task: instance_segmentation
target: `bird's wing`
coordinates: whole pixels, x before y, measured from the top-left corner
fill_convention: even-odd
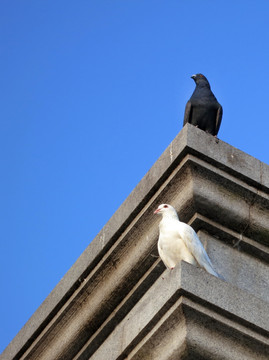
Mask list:
[[[179,223],[178,230],[185,244],[188,249],[192,254],[196,260],[198,264],[208,272],[213,275],[218,277],[218,275],[214,270],[211,262],[204,248],[195,231],[187,224],[180,222]]]
[[[186,105],[185,110],[183,125],[183,126],[187,123],[189,122],[191,109],[191,101],[189,100]]]
[[[158,251],[161,258],[166,267],[169,268],[169,264],[168,264],[166,255],[161,248],[159,242],[158,243]]]
[[[223,112],[223,109],[221,105],[220,104],[217,112],[216,121],[216,134],[215,134],[216,136],[218,132],[221,124]]]

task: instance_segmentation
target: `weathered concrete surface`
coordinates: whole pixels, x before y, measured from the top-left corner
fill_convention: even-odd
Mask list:
[[[169,359],[172,354],[194,351],[189,349],[187,344],[193,331],[197,333],[196,338],[190,340],[196,342],[197,347],[204,346],[208,357],[215,359],[222,359],[223,354],[218,355],[214,351],[214,342],[218,342],[218,347],[224,351],[225,347],[234,341],[234,333],[238,333],[244,347],[237,352],[242,355],[241,359],[254,359],[246,354],[252,353],[251,348],[255,342],[255,350],[260,349],[258,355],[264,360],[269,353],[269,345],[267,336],[269,332],[269,305],[242,290],[212,276],[202,270],[183,262],[181,267],[176,268],[173,272],[166,270],[163,276],[159,278],[116,328],[91,358],[92,360],[105,359],[108,352],[110,360],[122,358],[127,355],[133,359]],[[167,342],[168,344],[162,357],[159,353],[163,346],[162,337],[168,336]],[[207,331],[208,338],[205,344],[198,344],[205,336],[204,331]],[[250,348],[248,344],[250,336],[253,343]],[[228,338],[227,343],[221,341],[222,337]],[[166,331],[162,327],[167,322]],[[152,357],[153,349],[157,357]],[[264,329],[261,333],[258,329]],[[175,338],[171,342],[171,336]],[[178,336],[182,340],[178,342]],[[169,330],[169,335],[165,332]],[[237,349],[233,349],[235,354]]]
[[[155,359],[154,352],[159,347],[155,344],[162,339],[163,359],[174,358],[176,353],[181,358],[200,358],[249,359],[261,345],[261,360],[268,348],[264,345],[268,329],[264,321],[268,301],[269,187],[269,167],[261,162],[221,141],[217,143],[215,138],[187,124],[122,205],[3,353],[0,360],[19,359],[112,359],[112,349],[107,357],[102,357],[109,341],[117,359],[132,358]],[[157,284],[165,282],[160,277],[165,268],[157,256],[158,218],[152,214],[158,205],[165,202],[170,203],[177,209],[182,221],[189,222],[199,233],[216,268],[226,279],[225,283],[187,264],[183,264],[180,278],[174,283],[177,299],[173,298],[173,303],[168,299],[161,309],[156,310],[157,299],[162,299],[164,290]],[[126,334],[114,337],[130,314],[137,308],[143,321],[148,318],[147,306],[156,311],[144,326],[148,329],[145,334],[137,321],[130,328],[125,323]],[[205,330],[197,331],[204,326],[198,322],[201,317],[205,323],[218,324],[216,328],[210,325],[212,338],[220,339],[205,345]],[[209,299],[196,283],[197,277],[209,293],[213,292],[214,296]],[[226,342],[227,354],[217,358],[221,342]],[[143,300],[152,290],[154,295],[148,306]],[[168,332],[178,341],[170,348]],[[134,340],[127,342],[133,331],[136,335]],[[228,351],[229,345],[237,348]],[[235,296],[237,301],[230,300]],[[173,273],[169,281],[175,277]]]

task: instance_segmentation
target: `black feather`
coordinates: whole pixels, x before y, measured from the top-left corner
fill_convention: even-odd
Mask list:
[[[222,107],[218,102],[216,98],[211,90],[210,85],[208,81],[204,75],[200,74],[197,74],[192,76],[196,84],[196,87],[190,99],[186,105],[183,126],[187,123],[189,123],[215,136],[216,136],[219,130],[222,118],[223,111]]]

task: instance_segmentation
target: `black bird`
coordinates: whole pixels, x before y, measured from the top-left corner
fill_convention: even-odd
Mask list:
[[[196,82],[196,87],[190,99],[186,105],[183,126],[187,123],[189,123],[215,136],[216,136],[219,130],[222,118],[223,111],[222,107],[218,102],[216,98],[211,90],[210,85],[208,81],[204,75],[200,74],[197,74],[190,77]]]

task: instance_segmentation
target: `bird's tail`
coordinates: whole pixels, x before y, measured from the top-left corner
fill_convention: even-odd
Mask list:
[[[206,263],[204,265],[204,269],[209,273],[215,276],[216,277],[220,278],[220,279],[225,281],[224,277],[218,273],[213,269],[213,267]]]
[[[219,278],[224,281],[226,281],[224,277],[218,273],[216,273],[218,278]]]

